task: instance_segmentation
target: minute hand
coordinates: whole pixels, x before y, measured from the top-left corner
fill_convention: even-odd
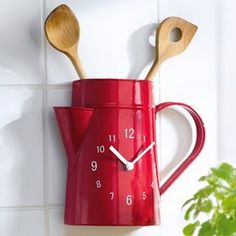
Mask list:
[[[136,159],[131,162],[133,165],[143,157],[155,144],[155,142],[151,143],[140,155],[138,155]]]

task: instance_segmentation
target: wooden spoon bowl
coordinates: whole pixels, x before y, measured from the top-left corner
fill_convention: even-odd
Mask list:
[[[77,51],[80,34],[80,30],[79,23],[75,15],[67,5],[63,4],[56,8],[50,13],[45,22],[45,33],[47,38],[49,42],[54,48],[67,55],[73,64],[80,78],[82,79],[86,78],[86,75],[79,59]]]
[[[147,80],[153,80],[162,62],[183,52],[187,47],[191,41],[196,32],[198,27],[195,25],[185,20],[178,17],[170,17],[166,19],[165,19],[159,26],[156,31],[156,47],[155,58],[152,66],[146,77]],[[179,31],[179,36],[180,37],[175,40],[171,39],[171,31],[176,29],[178,33]]]

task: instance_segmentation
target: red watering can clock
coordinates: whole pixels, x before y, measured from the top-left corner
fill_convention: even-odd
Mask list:
[[[55,107],[55,113],[68,160],[68,168],[65,211],[65,223],[73,225],[110,225],[119,226],[124,225],[131,226],[160,225],[159,209],[160,205],[160,195],[166,191],[177,178],[192,162],[199,154],[202,149],[205,138],[205,131],[203,123],[199,115],[188,105],[176,102],[166,102],[155,106],[153,100],[153,82],[148,79],[144,80],[116,79],[84,79],[72,82],[72,107]],[[159,186],[157,152],[156,129],[156,114],[160,111],[171,106],[181,106],[189,112],[196,124],[196,139],[194,147],[191,153],[166,181],[163,185]],[[180,23],[191,24],[175,17],[175,27],[179,27],[182,31],[182,38],[186,35]],[[152,78],[160,62],[154,63],[147,78]],[[158,60],[163,61],[169,57],[160,55]],[[161,34],[160,28],[165,24],[161,23],[158,34]],[[175,54],[180,53],[176,47]],[[164,21],[169,24],[168,20]],[[172,49],[169,54],[173,53]]]

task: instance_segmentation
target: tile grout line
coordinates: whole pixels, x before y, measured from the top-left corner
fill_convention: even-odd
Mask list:
[[[216,135],[217,139],[216,141],[217,145],[216,149],[217,155],[217,162],[219,162],[221,161],[221,157],[222,151],[220,143],[221,123],[222,122],[221,115],[221,104],[222,94],[222,90],[220,89],[222,84],[221,85],[222,66],[221,68],[222,64],[221,61],[222,47],[220,43],[222,37],[221,36],[222,30],[221,26],[221,22],[222,18],[220,12],[220,0],[217,0],[216,3],[216,18],[217,24],[218,26],[216,34],[217,34],[216,41],[217,46],[216,55],[216,64],[218,65],[216,73],[217,73],[216,84],[216,115],[217,113],[216,120]]]
[[[45,84],[47,83],[43,84],[43,83],[41,84],[4,84],[0,85],[0,88],[9,87],[14,87],[12,88],[16,87],[29,88],[39,88],[43,89],[43,87],[49,88],[52,89],[56,89],[69,88],[72,86],[69,84]],[[42,64],[44,64],[43,62],[43,58],[42,60]],[[43,75],[42,76],[43,78]]]
[[[156,138],[159,140],[158,147],[158,152],[159,152],[157,156],[161,156],[161,115],[159,114],[155,115],[158,117],[158,123],[157,127],[158,131],[158,134]],[[161,74],[159,69],[157,76],[156,75],[158,86],[157,85],[158,98],[158,105],[161,101]],[[160,0],[157,0],[157,26],[160,22]],[[160,165],[161,161],[161,159],[159,159],[158,161],[157,159],[157,164]],[[160,177],[159,175],[158,178]],[[159,166],[157,167],[159,168]],[[159,180],[160,182],[160,179]]]
[[[157,128],[158,134],[156,138],[159,140],[158,143],[158,149],[157,157],[158,159],[158,156],[161,157],[161,124],[161,116],[162,115],[158,114],[156,116],[158,120]],[[158,103],[162,102],[161,101],[161,72],[159,69],[159,72],[157,76],[158,87],[157,92],[158,90]],[[160,1],[162,0],[157,0],[157,24],[161,23],[160,22]],[[159,160],[157,159],[158,168],[160,170],[161,159],[160,157]],[[162,235],[162,225],[160,225],[160,233],[159,231],[160,236]],[[160,185],[160,173],[158,177],[159,183]]]
[[[46,42],[44,34],[44,21],[46,9],[46,0],[41,0],[41,32],[42,54],[42,121],[43,143],[43,184],[44,210],[45,236],[49,236],[50,234],[49,217],[49,207],[48,178],[48,169],[47,150],[47,146],[46,127],[47,105],[48,102],[47,97],[47,71],[46,50]]]
[[[45,205],[25,205],[19,206],[21,205],[17,205],[15,206],[4,206],[0,207],[0,211],[15,211],[22,210],[20,211],[29,210],[45,210]],[[48,209],[60,209],[64,208],[64,205],[62,204],[48,204]]]

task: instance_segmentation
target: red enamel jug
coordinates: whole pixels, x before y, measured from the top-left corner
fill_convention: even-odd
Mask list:
[[[199,115],[189,106],[183,103],[171,102],[162,103],[156,106],[153,102],[153,85],[151,81],[143,80],[113,79],[88,79],[73,82],[72,101],[72,107],[54,107],[61,135],[68,158],[68,168],[65,213],[65,223],[73,225],[112,225],[116,226],[125,225],[133,226],[156,225],[160,224],[159,209],[159,202],[160,194],[164,193],[177,178],[191,163],[199,154],[203,147],[205,136],[205,131],[203,123]],[[173,105],[181,106],[189,112],[195,123],[197,132],[195,145],[191,153],[162,186],[159,187],[156,136],[156,113]]]

